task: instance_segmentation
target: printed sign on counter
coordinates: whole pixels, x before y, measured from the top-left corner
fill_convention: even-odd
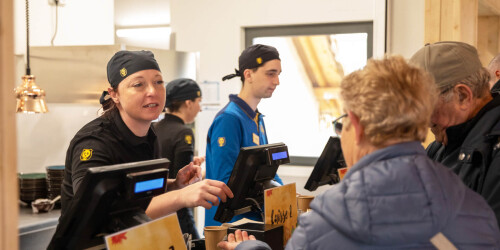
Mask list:
[[[347,172],[348,171],[348,167],[343,167],[345,168],[340,168],[336,171],[338,171],[339,179],[342,180]]]
[[[154,220],[107,236],[105,238],[107,249],[113,250],[130,249],[162,249],[183,250],[187,249],[185,244],[183,238],[178,219],[176,213],[171,214],[171,215]]]
[[[265,224],[279,225],[283,225],[283,242],[285,246],[291,236],[297,225],[297,216],[298,212],[297,208],[296,191],[296,187],[295,183],[291,183],[286,185],[274,188],[264,190]]]

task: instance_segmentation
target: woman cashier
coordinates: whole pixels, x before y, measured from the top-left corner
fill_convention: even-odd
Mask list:
[[[100,100],[104,113],[99,117],[85,125],[73,138],[67,152],[65,166],[65,175],[62,187],[62,204],[61,217],[67,211],[82,180],[87,168],[154,159],[160,157],[156,135],[151,125],[152,120],[157,119],[165,104],[165,89],[161,71],[151,51],[119,51],[109,61],[107,67],[108,80],[111,86],[103,94]],[[232,191],[222,182],[211,180],[201,180],[201,168],[191,163],[178,171],[177,179],[169,179],[167,185],[168,192],[153,198],[146,211],[147,216],[154,219],[174,212],[181,208],[200,206],[207,208],[218,204],[220,198],[223,202],[228,197],[233,197]]]

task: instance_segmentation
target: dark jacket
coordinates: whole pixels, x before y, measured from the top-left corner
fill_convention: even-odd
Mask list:
[[[482,108],[475,117],[465,123],[450,127],[446,131],[448,139],[448,145],[446,146],[434,141],[427,149],[429,157],[439,162],[453,170],[465,184],[465,185],[483,196],[495,212],[498,221],[500,218],[500,132],[500,96],[494,94],[495,98]]]
[[[500,80],[496,82],[492,87],[491,92],[493,96],[495,96],[499,94],[500,94]]]
[[[466,187],[455,174],[440,164],[429,159],[419,142],[409,142],[393,145],[365,156],[350,169],[342,181],[318,196],[311,203],[312,211],[299,216],[299,223],[285,249],[436,249],[429,240],[440,232],[459,249],[500,249],[500,233],[493,213],[482,197]],[[237,249],[253,249],[254,242],[240,244]]]

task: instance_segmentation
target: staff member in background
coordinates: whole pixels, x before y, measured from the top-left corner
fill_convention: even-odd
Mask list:
[[[342,79],[340,95],[348,117],[344,118],[341,134],[341,146],[347,164],[350,168],[341,182],[318,196],[310,204],[312,211],[300,216],[299,223],[285,249],[434,249],[430,239],[437,235],[440,242],[451,242],[457,249],[498,249],[500,245],[500,233],[492,210],[481,196],[466,187],[452,171],[440,164],[429,159],[421,143],[425,140],[437,93],[432,78],[421,69],[408,65],[402,57],[396,56],[378,60],[369,60],[363,70],[354,72]],[[233,250],[240,241],[249,239],[248,234],[238,231],[228,237],[229,241],[219,243],[219,247]],[[262,241],[249,240],[239,245],[236,249],[270,249]]]
[[[165,102],[165,89],[161,71],[151,51],[119,51],[109,61],[107,67],[108,80],[111,86],[103,94],[100,99],[104,112],[101,116],[90,122],[79,131],[72,140],[67,152],[65,166],[65,175],[62,187],[62,202],[61,219],[63,219],[66,211],[70,206],[82,180],[87,168],[160,158],[157,139],[155,132],[151,125],[152,120],[156,119],[163,110]],[[147,209],[146,214],[153,219],[172,213],[184,207],[202,206],[209,209],[213,204],[217,205],[219,200],[225,201],[227,197],[233,197],[232,193],[226,185],[220,181],[208,180],[201,181],[201,174],[200,167],[191,163],[179,171],[175,180],[169,179],[167,185],[168,192],[153,198]]]
[[[253,146],[267,144],[267,136],[264,124],[263,115],[257,110],[257,106],[262,98],[268,98],[272,96],[274,91],[279,84],[279,76],[281,72],[281,62],[278,51],[273,47],[261,44],[257,44],[249,47],[242,52],[239,58],[239,68],[236,73],[223,77],[223,81],[239,76],[243,85],[238,95],[229,95],[229,103],[217,114],[208,131],[207,142],[207,178],[221,181],[227,184],[241,147]],[[222,224],[213,219],[218,206],[216,205],[205,210],[205,226],[212,226]],[[262,221],[260,214],[251,212],[235,216],[232,221],[236,221],[242,218],[246,218]],[[279,183],[283,184],[277,174],[276,179]]]
[[[168,111],[163,119],[153,125],[157,134],[161,151],[161,156],[168,159],[172,162],[169,171],[169,178],[175,179],[179,170],[184,166],[193,161],[195,165],[200,165],[204,160],[203,156],[194,158],[194,137],[193,130],[184,124],[192,124],[197,114],[201,111],[200,103],[201,101],[201,90],[197,83],[193,80],[184,78],[180,78],[169,82],[166,87],[166,99],[165,106]],[[185,208],[181,208],[177,213],[182,232],[191,234],[193,239],[199,239],[199,234],[195,227],[195,223],[191,209]]]
[[[221,181],[227,184],[241,147],[268,144],[263,117],[257,110],[257,106],[262,98],[270,98],[279,83],[279,76],[281,72],[281,63],[278,51],[274,47],[258,44],[251,46],[243,51],[239,58],[239,70],[234,74],[226,76],[221,80],[227,80],[237,76],[241,78],[243,85],[239,95],[229,95],[230,101],[216,116],[208,132],[206,155],[206,172],[207,178]],[[209,226],[222,224],[213,219],[217,209],[217,205],[207,209],[205,215],[205,225]],[[261,221],[260,213],[246,213],[234,217],[233,222],[242,218],[248,218]],[[276,175],[276,180],[282,185],[281,179]]]

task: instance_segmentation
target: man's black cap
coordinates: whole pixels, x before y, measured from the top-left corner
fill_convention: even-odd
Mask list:
[[[242,52],[239,58],[239,70],[235,70],[235,74],[231,74],[226,76],[222,78],[223,81],[230,79],[237,76],[241,76],[245,69],[252,69],[257,68],[263,65],[268,61],[277,59],[280,60],[279,54],[276,48],[266,45],[256,44],[249,47]]]
[[[123,50],[116,53],[109,61],[107,65],[107,73],[108,81],[113,88],[116,88],[123,79],[130,75],[139,71],[151,69],[161,71],[159,66],[152,52],[143,50],[141,51],[129,51]]]
[[[194,80],[186,78],[179,78],[168,83],[166,87],[166,100],[165,107],[169,108],[173,101],[180,101],[191,100],[201,96],[201,90],[198,84]]]

